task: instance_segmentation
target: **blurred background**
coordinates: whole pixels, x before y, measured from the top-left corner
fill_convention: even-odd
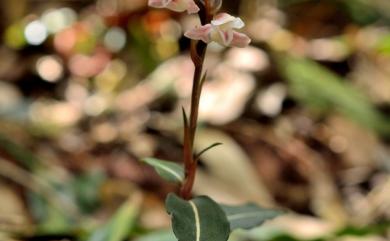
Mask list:
[[[143,157],[155,157],[181,163],[182,133],[181,105],[188,109],[193,68],[188,52],[191,41],[183,37],[183,32],[198,23],[195,16],[148,8],[145,0],[0,0],[0,241],[119,241],[126,240],[149,241],[174,241],[169,229],[170,221],[164,209],[164,198],[167,193],[177,191],[177,187],[161,180],[152,169],[139,161]],[[231,241],[332,241],[385,241],[390,239],[390,0],[224,0],[223,10],[241,17],[247,24],[243,31],[254,40],[249,48],[239,49],[210,45],[207,56],[208,79],[201,100],[199,129],[195,149],[199,151],[216,141],[224,144],[203,155],[194,191],[198,194],[206,194],[223,203],[235,204],[251,201],[265,206],[286,210],[287,214],[251,231],[239,231],[232,234]]]

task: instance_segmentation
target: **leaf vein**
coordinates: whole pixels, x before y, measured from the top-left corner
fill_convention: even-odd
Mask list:
[[[193,210],[195,219],[196,231],[196,241],[200,241],[200,223],[199,214],[198,210],[196,206],[193,202],[194,201],[189,201],[190,204]]]
[[[154,165],[157,166],[162,169],[172,174],[177,180],[181,182],[182,180],[182,179],[181,175],[177,173],[172,169],[170,169],[170,168],[163,165],[157,162],[154,162]]]

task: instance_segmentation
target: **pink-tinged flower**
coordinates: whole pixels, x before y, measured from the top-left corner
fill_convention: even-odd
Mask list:
[[[200,10],[196,3],[192,0],[148,0],[148,5],[152,7],[159,8],[167,8],[173,11],[180,12],[182,12],[187,11],[189,14],[196,13]]]
[[[185,36],[191,39],[197,40],[201,40],[206,43],[209,43],[213,41],[225,46],[246,47],[251,42],[250,38],[246,35],[238,32],[233,29],[240,29],[245,26],[244,22],[239,18],[230,15],[226,13],[222,13],[217,15],[211,23],[198,27],[186,32]]]

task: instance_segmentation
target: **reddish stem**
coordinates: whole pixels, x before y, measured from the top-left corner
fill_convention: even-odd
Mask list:
[[[198,117],[199,103],[201,94],[202,84],[202,78],[203,66],[206,52],[207,48],[207,44],[203,42],[199,41],[191,47],[191,58],[195,66],[193,81],[191,100],[191,108],[189,121],[189,125],[184,127],[184,140],[183,155],[185,171],[185,179],[180,191],[180,195],[182,198],[187,200],[191,198],[191,194],[195,179],[196,172],[197,166],[197,160],[194,159],[193,154],[193,148],[196,131]],[[197,3],[200,8],[199,17],[203,25],[211,22],[213,17],[212,10],[211,12],[208,0],[205,0],[205,6],[197,0]]]

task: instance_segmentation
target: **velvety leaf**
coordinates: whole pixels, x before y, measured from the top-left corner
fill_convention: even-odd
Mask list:
[[[159,175],[163,178],[168,181],[175,182],[182,182],[184,179],[184,171],[183,167],[178,164],[171,162],[154,158],[144,158],[143,161],[154,168]]]
[[[228,239],[230,232],[230,228],[229,223],[224,212],[219,205],[210,198],[206,196],[197,197],[189,201],[184,200],[178,197],[174,194],[169,194],[166,200],[166,208],[172,219],[172,227],[175,235],[179,241],[225,241]]]
[[[250,229],[256,227],[260,225],[266,221],[274,218],[282,214],[283,212],[278,210],[262,208],[252,203],[236,206],[220,205],[226,214],[228,220],[230,224],[231,232],[235,229]]]

